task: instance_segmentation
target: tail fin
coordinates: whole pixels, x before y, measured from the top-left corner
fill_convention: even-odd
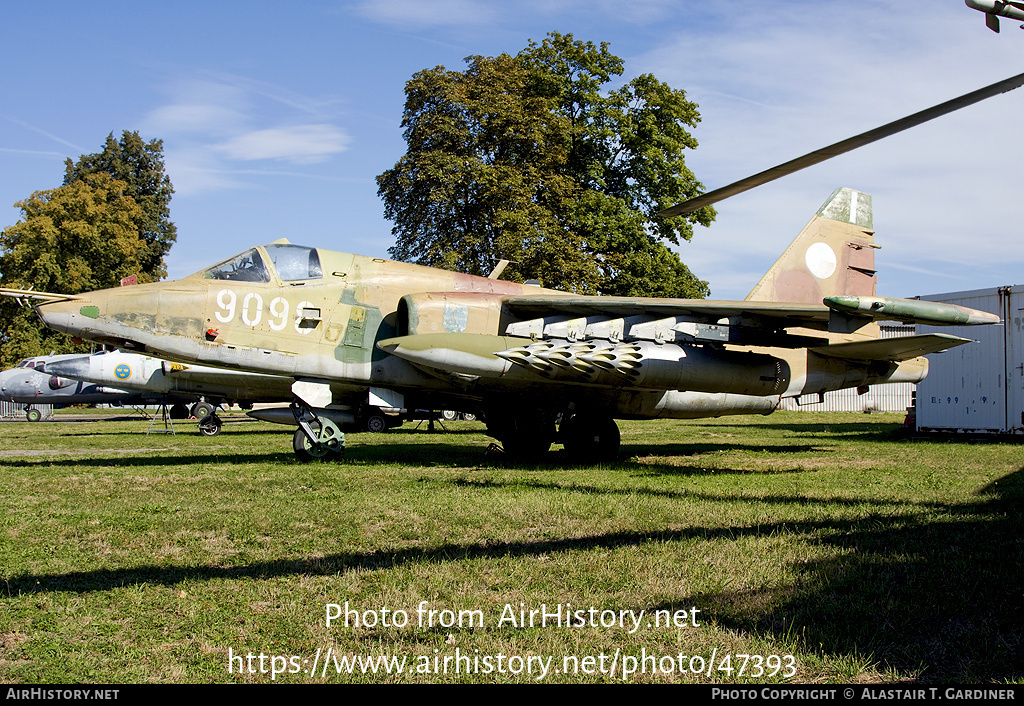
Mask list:
[[[798,302],[820,304],[824,297],[844,294],[874,296],[877,279],[875,275],[873,230],[871,196],[848,188],[838,188],[830,197],[746,298],[750,301]]]

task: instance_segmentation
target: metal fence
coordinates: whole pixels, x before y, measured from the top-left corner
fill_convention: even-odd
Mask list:
[[[0,401],[0,418],[17,418],[26,419],[26,414],[25,410],[31,405],[4,401]],[[43,420],[52,416],[53,406],[48,404],[33,404],[31,407],[40,411]]]

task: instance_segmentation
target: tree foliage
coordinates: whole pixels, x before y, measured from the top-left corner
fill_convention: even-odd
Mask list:
[[[143,141],[137,132],[124,131],[120,140],[115,140],[112,133],[107,137],[102,152],[83,155],[75,162],[66,159],[64,185],[69,185],[92,174],[105,173],[126,184],[127,192],[142,209],[136,223],[140,235],[148,249],[139,258],[140,272],[157,281],[167,275],[163,259],[176,239],[176,227],[170,220],[169,206],[173,191],[169,176],[165,175],[161,140]]]
[[[0,280],[4,286],[60,293],[73,293],[117,286],[121,278],[141,271],[143,259],[150,257],[151,249],[141,236],[137,225],[143,213],[125,183],[101,172],[88,175],[59,188],[35,193],[14,205],[22,210],[22,217],[16,225],[6,228],[0,235]],[[23,357],[46,354],[52,350],[66,352],[77,349],[66,335],[44,330],[29,308],[16,308],[13,300],[5,300],[0,320],[0,361],[5,369]],[[142,274],[141,281],[152,279]]]
[[[390,251],[395,258],[485,275],[499,257],[513,261],[504,276],[514,280],[537,277],[547,286],[584,293],[689,297],[707,296],[707,284],[694,276],[669,246],[691,238],[693,223],[710,224],[715,212],[709,207],[687,217],[664,219],[657,212],[700,192],[701,186],[685,164],[683,151],[697,146],[687,129],[700,120],[695,103],[649,74],[638,76],[616,90],[603,88],[623,71],[622,61],[607,49],[552,32],[541,44],[533,43],[515,56],[468,57],[466,71],[450,71],[441,66],[419,72],[407,84],[403,124],[408,153],[376,180],[397,241]]]
[[[137,132],[124,131],[119,141],[110,133],[101,152],[79,156],[78,161],[66,160],[63,187],[37,193],[14,205],[23,212],[20,221],[0,233],[0,281],[4,286],[60,293],[73,293],[117,286],[122,278],[136,273],[140,282],[156,281],[167,274],[163,259],[176,239],[176,229],[169,217],[169,203],[174,190],[164,171],[161,140],[143,141]],[[78,349],[67,336],[43,329],[29,309],[17,309],[12,299],[0,302],[0,361],[5,367],[24,357],[46,354],[53,350],[65,352]]]

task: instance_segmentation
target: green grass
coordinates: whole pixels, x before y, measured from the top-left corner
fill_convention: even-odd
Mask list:
[[[541,661],[553,658],[543,682],[623,681],[623,657],[654,656],[627,682],[783,682],[787,673],[757,675],[753,659],[739,675],[740,655],[792,656],[795,682],[1020,682],[1024,677],[1024,612],[1021,445],[903,440],[896,416],[780,413],[769,417],[623,423],[621,462],[582,468],[555,451],[544,465],[507,465],[475,423],[451,423],[447,434],[400,429],[383,435],[351,435],[343,463],[298,464],[285,426],[229,421],[218,438],[199,437],[193,423],[177,423],[177,435],[145,434],[149,421],[0,423],[0,683],[260,682],[274,680],[285,682],[536,682]],[[588,611],[646,611],[638,631],[603,625],[526,627],[498,623],[505,609],[540,609],[543,604]],[[406,660],[407,674],[309,672],[317,653],[392,657]],[[324,622],[327,605],[347,603],[375,626]],[[654,626],[652,615],[695,609],[683,625]],[[561,673],[566,656],[577,656],[590,672]],[[398,610],[408,614],[408,625],[379,624]],[[435,612],[433,625],[418,620],[419,605]],[[448,674],[432,669],[448,657]],[[468,657],[455,674],[455,656]]]

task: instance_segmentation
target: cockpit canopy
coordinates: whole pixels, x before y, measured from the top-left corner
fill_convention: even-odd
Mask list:
[[[269,266],[260,249],[253,248],[204,271],[201,277],[208,279],[269,283],[271,279],[271,271],[276,272],[281,280],[287,282],[322,278],[322,271],[318,254],[315,248],[289,244],[277,244],[263,246],[269,260]]]

